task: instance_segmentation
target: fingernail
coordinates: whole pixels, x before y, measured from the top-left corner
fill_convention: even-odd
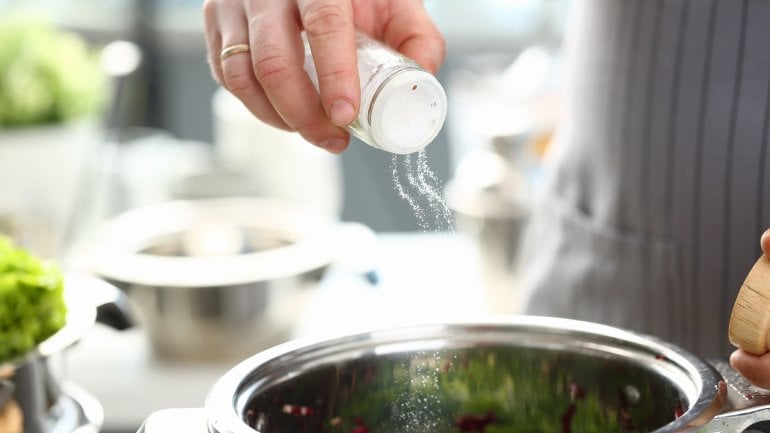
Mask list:
[[[341,100],[333,104],[330,110],[330,119],[333,124],[340,127],[345,127],[353,122],[355,114],[355,109],[349,102]]]
[[[329,139],[324,141],[319,144],[319,146],[330,152],[334,153],[338,153],[345,149],[346,144],[347,146],[347,141],[341,139],[335,138],[333,139]]]

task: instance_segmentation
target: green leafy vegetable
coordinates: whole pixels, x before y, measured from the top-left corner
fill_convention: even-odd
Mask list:
[[[28,20],[0,21],[0,127],[33,125],[59,122],[86,116],[100,110],[105,98],[106,77],[99,64],[97,55],[78,34],[61,30],[53,26]]]
[[[63,327],[66,319],[66,307],[63,294],[63,273],[53,262],[41,260],[13,244],[8,238],[0,236],[0,362],[8,361],[24,354]]]

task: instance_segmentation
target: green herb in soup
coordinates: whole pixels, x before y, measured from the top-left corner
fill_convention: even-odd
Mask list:
[[[512,433],[572,432],[619,433],[644,432],[654,430],[674,420],[687,400],[675,387],[646,366],[625,363],[615,358],[528,347],[487,347],[480,346],[363,357],[318,368],[293,378],[279,381],[256,394],[248,405],[245,420],[261,433],[285,433],[303,431],[338,433],[462,433]]]

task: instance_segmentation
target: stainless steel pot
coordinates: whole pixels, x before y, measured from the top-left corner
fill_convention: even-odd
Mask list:
[[[309,288],[315,287],[329,266],[335,262],[352,233],[372,232],[358,224],[342,224],[332,217],[305,207],[277,200],[233,197],[174,201],[128,211],[106,224],[95,242],[94,272],[126,291],[136,306],[141,324],[147,329],[155,354],[172,359],[240,359],[272,345],[288,340],[302,310]]]
[[[0,365],[0,430],[4,433],[95,433],[100,430],[103,419],[103,411],[99,402],[76,384],[67,379],[63,353],[71,346],[81,339],[97,321],[118,329],[126,329],[133,324],[132,312],[126,298],[114,287],[98,279],[84,275],[68,274],[65,278],[65,299],[68,310],[65,326],[55,334],[39,344],[35,349],[23,357]]]
[[[370,332],[321,341],[292,341],[262,352],[236,365],[213,385],[202,409],[169,409],[151,414],[139,432],[144,433],[166,433],[172,431],[227,433],[330,431],[379,432],[407,431],[434,432],[466,431],[481,432],[492,425],[498,431],[683,432],[687,431],[738,432],[770,416],[770,395],[748,385],[722,361],[706,362],[673,345],[645,335],[593,323],[543,317],[517,316],[491,320],[418,326]]]

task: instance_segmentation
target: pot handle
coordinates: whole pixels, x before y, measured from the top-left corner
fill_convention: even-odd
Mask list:
[[[67,284],[74,284],[85,289],[90,301],[95,305],[96,311],[96,321],[111,327],[117,330],[124,330],[132,327],[136,323],[134,311],[127,296],[122,290],[98,277],[76,273],[68,273],[66,276]]]
[[[147,418],[139,429],[137,433],[165,433],[174,432],[197,433],[208,433],[205,414],[203,408],[177,408],[173,409],[166,409],[154,412]]]
[[[713,418],[706,426],[698,431],[711,432],[741,432],[759,422],[770,420],[770,390],[759,388],[751,384],[742,376],[731,367],[726,359],[715,359],[707,361],[717,369],[726,383],[727,392],[725,401],[720,413]]]

